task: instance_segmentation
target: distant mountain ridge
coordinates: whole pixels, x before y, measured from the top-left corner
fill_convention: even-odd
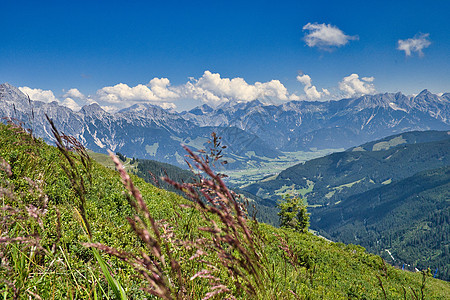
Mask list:
[[[116,152],[124,153],[129,157],[133,157],[153,159],[185,167],[184,156],[185,152],[179,144],[185,144],[194,149],[202,149],[208,146],[208,142],[212,131],[218,132],[226,140],[232,142],[228,150],[230,155],[235,153],[251,151],[260,156],[276,157],[280,152],[270,147],[258,137],[237,128],[205,127],[200,127],[178,115],[153,105],[136,105],[112,114],[105,111],[96,103],[84,106],[78,113],[64,106],[60,106],[57,102],[47,103],[39,101],[29,101],[27,96],[18,89],[8,84],[0,84],[0,117],[15,119],[24,122],[26,127],[32,128],[35,135],[50,143],[54,142],[48,122],[45,117],[45,113],[54,121],[57,128],[66,134],[74,136],[88,148],[94,151],[104,153],[109,149]]]
[[[258,101],[221,107],[213,109],[204,105],[187,112],[182,113],[183,117],[201,126],[209,125],[220,126],[234,126],[257,135],[273,147],[285,151],[308,150],[312,148],[347,148],[390,135],[403,132],[417,130],[445,130],[450,128],[450,94],[436,95],[425,90],[414,97],[409,97],[399,93],[387,93],[326,102],[293,101],[280,105],[264,105]]]
[[[425,90],[413,98],[399,93],[389,93],[325,102],[291,101],[280,105],[266,105],[257,100],[251,102],[235,103],[227,103],[217,108],[213,108],[205,104],[186,112],[178,113],[165,110],[157,106],[146,104],[135,105],[113,114],[106,112],[97,104],[86,105],[78,113],[55,102],[47,103],[36,101],[29,102],[27,96],[18,89],[6,83],[0,85],[0,116],[18,119],[33,128],[35,134],[48,142],[52,142],[52,136],[44,115],[48,114],[62,132],[74,136],[93,151],[105,153],[107,149],[120,152],[130,157],[146,158],[184,166],[184,151],[180,146],[181,142],[194,149],[207,148],[211,130],[223,136],[223,144],[229,146],[226,152],[230,157],[231,167],[244,168],[248,159],[274,158],[281,155],[281,151],[308,151],[316,149],[348,148],[390,135],[413,130],[450,130],[450,94],[436,95]]]
[[[325,209],[313,210],[311,222],[315,228],[320,228],[321,234],[335,241],[358,244],[364,247],[370,252],[380,255],[393,264],[399,266],[406,263],[416,266],[418,269],[430,267],[437,270],[438,278],[450,281],[450,244],[449,240],[450,226],[450,165],[440,168],[420,172],[402,180],[349,197],[337,205],[333,205]],[[389,250],[396,260],[395,262],[387,255],[385,249]]]

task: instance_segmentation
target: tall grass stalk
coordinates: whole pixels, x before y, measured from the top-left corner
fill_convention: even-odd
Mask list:
[[[70,167],[67,167],[63,164],[60,165],[67,175],[78,198],[78,201],[74,203],[74,210],[79,218],[80,224],[88,238],[90,244],[93,242],[92,237],[92,233],[86,211],[86,204],[87,186],[91,181],[92,164],[91,159],[84,146],[73,137],[62,134],[59,133],[52,120],[47,115],[46,117],[52,128],[52,132],[56,140],[56,146],[66,159]],[[112,275],[106,263],[100,255],[97,249],[92,248],[92,252],[97,261],[100,266],[103,273],[106,278],[108,283],[117,299],[126,300],[127,298],[125,291],[119,282]],[[80,172],[77,166],[77,159],[83,168],[84,172]],[[78,156],[74,156],[69,149],[76,152]],[[87,183],[84,177],[85,175],[87,178]]]
[[[208,178],[202,178],[196,183],[178,183],[164,177],[164,180],[183,192],[192,200],[190,204],[184,204],[174,211],[175,217],[182,214],[176,210],[190,209],[202,218],[204,226],[198,227],[199,231],[196,236],[192,236],[188,227],[173,228],[163,220],[155,221],[141,194],[117,157],[112,152],[110,155],[116,166],[127,192],[126,196],[135,213],[128,221],[133,230],[145,246],[145,250],[138,253],[131,253],[97,243],[84,244],[115,256],[132,266],[148,285],[141,288],[146,292],[164,299],[186,299],[197,298],[208,299],[218,296],[232,298],[237,296],[260,297],[263,293],[263,278],[266,274],[262,262],[263,257],[260,240],[256,231],[257,225],[248,219],[242,204],[237,200],[237,196],[226,187],[220,174],[215,174],[210,167],[208,161],[196,155],[189,149],[185,148],[194,163]],[[205,286],[209,286],[209,290],[205,290]]]

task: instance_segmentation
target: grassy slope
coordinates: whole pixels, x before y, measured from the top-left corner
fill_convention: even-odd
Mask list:
[[[182,169],[176,166],[165,163],[152,160],[140,159],[131,164],[131,159],[127,158],[126,162],[124,162],[124,168],[129,172],[134,174],[148,182],[160,188],[183,195],[183,193],[161,179],[163,177],[167,177],[178,182],[188,182],[192,183],[197,177],[189,170]],[[264,205],[264,200],[238,188],[232,188],[235,192],[245,198],[249,201],[248,209],[251,215],[255,214],[258,221],[277,226],[279,225],[277,214],[278,210],[276,207]],[[114,164],[108,155],[93,152],[89,152],[92,158],[99,163],[109,168],[114,168]]]
[[[41,236],[42,251],[37,254],[33,249],[17,243],[1,244],[2,262],[0,269],[0,288],[5,298],[12,298],[15,290],[19,298],[27,298],[34,293],[45,299],[74,298],[93,299],[95,294],[106,297],[112,294],[90,250],[80,243],[86,242],[86,236],[79,225],[74,208],[75,196],[69,181],[59,166],[64,160],[56,149],[40,141],[33,142],[27,135],[17,133],[0,124],[0,155],[12,166],[12,176],[7,176],[6,172],[0,171],[2,188],[14,184],[13,192],[3,196],[3,206],[7,205],[26,211],[25,205],[42,206],[40,193],[30,191],[32,186],[25,176],[36,182],[49,199],[46,212],[42,217],[42,226],[33,221],[18,220],[11,226],[2,228],[2,237],[33,236]],[[406,272],[384,265],[379,257],[366,253],[362,247],[328,242],[309,234],[303,235],[287,230],[277,229],[268,225],[261,225],[259,231],[264,240],[263,253],[267,259],[265,266],[268,275],[261,286],[271,298],[295,298],[294,293],[302,298],[349,299],[380,299],[384,297],[379,284],[380,279],[389,299],[402,299],[405,287],[408,299],[412,299],[412,289],[419,293],[421,282],[421,274]],[[125,198],[119,177],[114,171],[94,163],[92,171],[92,182],[88,187],[87,203],[88,219],[92,228],[94,241],[122,249],[137,252],[143,244],[135,237],[125,218],[133,213]],[[197,211],[179,209],[177,204],[186,203],[186,199],[154,187],[133,176],[136,185],[141,191],[155,219],[164,219],[178,232],[195,236],[202,221]],[[143,292],[138,289],[142,283],[128,266],[115,258],[103,255],[114,275],[124,286],[130,298],[143,298]],[[450,291],[448,282],[427,278],[424,293],[428,299],[446,299]],[[278,236],[283,237],[295,258],[292,263]],[[189,278],[197,271],[198,267],[183,269],[183,276]],[[58,240],[57,211],[61,214],[61,239]],[[198,292],[193,298],[200,298],[199,294],[207,289],[199,283]],[[177,258],[187,255],[181,248]],[[1,223],[5,224],[5,211]]]

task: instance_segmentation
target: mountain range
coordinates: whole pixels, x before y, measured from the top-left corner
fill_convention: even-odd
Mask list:
[[[76,112],[55,102],[47,103],[31,100],[17,88],[6,83],[0,85],[0,113],[2,117],[18,119],[34,130],[34,134],[48,142],[52,142],[52,136],[44,114],[52,118],[56,126],[64,133],[75,137],[91,150],[106,153],[107,149],[133,157],[152,159],[181,166],[185,166],[183,149],[179,145],[184,144],[196,150],[207,148],[211,132],[215,131],[222,139],[222,143],[228,146],[226,152],[229,158],[229,168],[244,168],[248,160],[268,159],[278,157],[282,152],[309,151],[317,149],[347,148],[393,134],[414,130],[450,130],[450,94],[436,95],[425,90],[416,96],[406,96],[400,93],[388,93],[324,102],[293,101],[278,105],[268,105],[256,100],[244,103],[227,103],[214,109],[206,104],[181,113],[165,110],[157,106],[146,104],[133,105],[116,113],[108,113],[95,103],[83,107],[80,111]]]

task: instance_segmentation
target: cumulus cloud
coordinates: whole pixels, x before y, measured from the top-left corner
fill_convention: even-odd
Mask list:
[[[24,87],[19,87],[19,90],[26,94],[30,97],[31,100],[37,101],[41,101],[47,103],[49,103],[55,101],[59,102],[51,90],[33,89],[34,88]]]
[[[169,102],[164,102],[157,104],[164,109],[175,109],[176,107],[177,106],[173,103]]]
[[[359,36],[351,36],[347,35],[341,30],[337,27],[330,24],[307,23],[302,29],[307,32],[304,37],[306,44],[310,47],[317,47],[324,50],[331,50],[335,47],[340,47],[345,45],[351,40],[357,40]]]
[[[149,82],[148,86],[150,86],[151,91],[160,99],[175,99],[179,97],[179,96],[176,92],[169,90],[170,83],[169,79],[165,78],[154,78]]]
[[[132,87],[122,83],[112,86],[108,86],[98,90],[96,94],[92,96],[87,96],[74,87],[64,92],[57,98],[51,90],[34,89],[27,87],[18,88],[24,93],[30,96],[30,99],[48,103],[54,101],[75,111],[79,111],[83,105],[95,103],[99,104],[105,111],[113,113],[121,109],[137,103],[148,103],[160,106],[165,109],[175,109],[176,105],[170,102],[180,97],[176,90],[170,88],[170,81],[166,78],[154,78],[146,85],[140,84],[136,86]]]
[[[81,93],[78,89],[74,88],[70,89],[62,96],[68,98],[84,99],[86,98],[84,94]]]
[[[184,84],[172,87],[168,78],[154,78],[146,84],[139,84],[133,87],[123,83],[101,88],[93,95],[85,95],[76,88],[72,88],[62,93],[59,99],[55,97],[52,91],[22,87],[22,91],[30,95],[31,99],[48,102],[55,101],[76,111],[86,104],[98,103],[104,110],[112,113],[135,104],[146,103],[157,105],[165,109],[176,109],[176,101],[182,101],[181,105],[185,105],[193,99],[215,106],[228,102],[246,102],[257,100],[267,104],[296,100],[320,100],[331,97],[330,91],[324,88],[320,89],[313,85],[311,77],[306,74],[299,74],[296,79],[303,85],[304,94],[299,95],[289,92],[285,86],[278,80],[250,83],[239,77],[233,78],[224,78],[218,73],[213,73],[209,71],[205,71],[200,78],[191,78]],[[374,77],[360,77],[356,74],[352,74],[339,81],[339,89],[342,93],[338,95],[333,92],[333,97],[343,96],[352,97],[364,94],[371,94],[375,92],[375,88],[373,84]]]
[[[102,105],[101,108],[105,111],[109,113],[114,113],[118,111],[119,109],[115,106],[109,105],[111,106],[106,105]]]
[[[73,110],[74,111],[78,111],[82,108],[81,107],[78,103],[74,101],[74,99],[68,97],[60,104],[67,107]]]
[[[422,57],[424,55],[422,50],[430,46],[431,42],[429,38],[429,33],[424,34],[421,33],[417,34],[412,38],[411,38],[404,40],[398,40],[398,45],[397,49],[403,51],[405,51],[406,56],[411,56],[414,52],[418,53],[418,55]]]
[[[256,82],[253,84],[249,84],[242,78],[237,77],[232,79],[228,78],[222,78],[220,74],[207,71],[205,71],[203,75],[198,79],[191,78],[189,82],[184,85],[184,96],[194,98],[210,104],[215,105],[225,102],[233,101],[240,102],[246,102],[258,99],[263,101],[272,99],[283,100],[289,100],[289,94],[285,86],[278,80],[272,80],[264,83]]]
[[[360,96],[366,94],[372,94],[376,91],[374,86],[372,82],[374,81],[374,77],[364,77],[360,79],[358,74],[354,73],[344,78],[339,84],[339,89],[344,93],[345,97],[353,97]]]
[[[145,85],[140,84],[134,87],[131,87],[126,84],[120,83],[114,86],[110,86],[104,87],[96,92],[100,100],[109,103],[116,104],[120,104],[124,102],[128,102],[151,101],[156,101],[160,99]]]
[[[325,96],[331,95],[330,94],[330,93],[327,89],[323,89],[321,90],[323,91],[319,92],[316,87],[312,85],[312,80],[310,76],[305,74],[297,76],[297,80],[304,85],[304,91],[308,100],[318,100]]]
[[[96,101],[88,97],[87,97],[77,89],[76,88],[72,88],[65,92],[62,97],[65,99],[61,102],[61,105],[65,106],[75,111],[79,111],[80,110],[82,105],[91,104]]]
[[[81,107],[79,103],[82,102],[89,102],[93,100],[85,97],[79,90],[75,89],[71,89],[62,96],[64,100],[59,99],[54,95],[53,91],[49,90],[35,89],[27,87],[18,87],[21,91],[29,96],[31,100],[37,101],[41,101],[47,103],[56,101],[60,105],[65,106],[75,111],[79,111]]]
[[[294,101],[301,100],[301,96],[300,98],[299,96],[295,94],[291,94],[289,97],[290,102],[291,101]]]
[[[373,76],[371,77],[362,77],[362,80],[368,82],[373,82],[375,79]]]
[[[170,81],[166,78],[155,78],[150,81],[148,85],[139,84],[133,87],[128,86],[127,84],[121,83],[111,86],[104,87],[97,91],[97,97],[99,101],[122,108],[138,103],[146,102],[166,107],[176,107],[173,103],[169,105],[169,100],[174,100],[179,98],[179,94],[174,91],[169,89]]]

